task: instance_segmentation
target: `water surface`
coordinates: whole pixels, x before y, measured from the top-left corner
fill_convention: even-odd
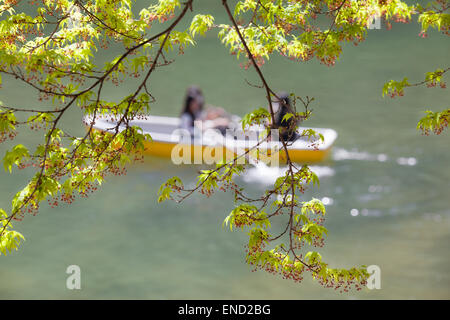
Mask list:
[[[435,33],[425,40],[418,37],[419,27],[415,24],[394,26],[392,30],[371,30],[367,40],[357,47],[347,45],[336,67],[328,68],[315,61],[299,64],[274,56],[262,69],[274,90],[293,91],[300,95],[315,97],[314,116],[308,125],[334,128],[339,134],[331,159],[313,168],[321,177],[321,189],[308,191],[304,198],[319,197],[327,203],[329,237],[320,253],[332,267],[379,264],[382,272],[382,289],[340,294],[331,289],[325,289],[306,277],[301,285],[261,272],[253,272],[244,262],[245,233],[221,229],[222,221],[233,207],[232,196],[221,192],[208,199],[195,194],[181,205],[171,202],[158,204],[156,195],[160,184],[173,174],[182,177],[186,184],[194,183],[197,166],[174,166],[169,160],[152,158],[130,167],[126,176],[108,178],[107,183],[90,198],[77,200],[74,204],[53,209],[44,205],[37,216],[28,216],[15,226],[28,239],[19,251],[0,259],[0,298],[48,299],[52,298],[87,299],[119,298],[128,299],[313,299],[317,298],[384,299],[403,298],[407,299],[450,298],[449,256],[448,245],[450,239],[449,160],[449,135],[424,137],[414,127],[426,108],[438,110],[448,106],[448,90],[417,88],[406,91],[405,97],[398,99],[383,98],[380,92],[385,81],[407,76],[413,81],[422,81],[424,73],[447,65],[450,46],[447,38]],[[244,78],[257,83],[254,73],[240,69],[239,64],[219,42],[213,32],[199,39],[197,46],[186,51],[174,64],[158,70],[149,82],[157,101],[152,107],[152,114],[178,116],[185,88],[191,84],[202,86],[208,103],[220,106],[241,116],[255,108],[265,106],[263,91],[247,86]],[[0,207],[9,208],[12,196],[25,184],[30,171],[12,175],[0,172]],[[8,83],[5,78],[0,100],[18,106],[34,103],[35,93],[16,83]],[[275,177],[251,169],[240,181],[252,192],[261,192]],[[82,273],[82,291],[69,291],[65,286],[67,265],[80,265]],[[65,121],[65,127],[73,133],[83,133],[79,114],[75,111]],[[109,99],[120,99],[134,87],[132,82],[108,91]],[[220,6],[203,1],[202,12],[218,12]],[[32,133],[22,132],[25,144],[34,141]],[[8,145],[1,145],[2,155]],[[274,228],[284,223],[276,220]]]

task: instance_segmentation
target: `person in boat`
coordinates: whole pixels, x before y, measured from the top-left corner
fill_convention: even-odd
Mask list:
[[[273,105],[275,119],[274,123],[276,128],[279,128],[279,139],[287,142],[291,142],[296,140],[300,136],[296,133],[297,127],[297,122],[294,117],[288,119],[284,119],[285,115],[290,113],[295,115],[295,111],[293,110],[290,98],[288,94],[284,92],[280,92],[277,96],[275,100],[272,105]]]
[[[223,108],[210,106],[204,110],[204,97],[201,89],[195,86],[192,86],[187,89],[183,110],[181,116],[181,122],[180,127],[189,131],[192,137],[194,134],[194,129],[196,125],[196,121],[202,121],[201,130],[214,129],[218,129],[224,136],[231,123],[231,118]]]
[[[203,120],[204,116],[203,112],[204,102],[204,97],[201,89],[195,86],[190,86],[187,90],[185,98],[184,103],[183,109],[180,118],[180,127],[189,131],[192,137],[194,133],[195,122],[199,120]]]
[[[220,131],[222,135],[226,135],[226,130],[230,128],[231,121],[231,117],[223,108],[219,107],[210,106],[205,110],[204,129],[211,129],[209,128],[215,129]]]

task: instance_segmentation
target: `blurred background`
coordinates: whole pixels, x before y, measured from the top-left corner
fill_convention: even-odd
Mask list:
[[[157,188],[170,176],[179,175],[186,185],[194,184],[199,166],[174,166],[169,159],[147,158],[144,163],[131,165],[126,176],[110,177],[100,189],[87,199],[78,199],[71,205],[52,209],[45,203],[37,216],[27,216],[14,226],[27,238],[20,250],[0,259],[0,298],[5,299],[411,299],[450,299],[449,251],[450,229],[450,169],[449,132],[426,137],[416,130],[416,125],[426,109],[438,111],[448,107],[448,90],[420,88],[406,89],[404,98],[382,98],[382,85],[390,79],[399,80],[406,76],[413,82],[423,81],[425,73],[448,65],[450,45],[446,36],[432,31],[427,39],[419,38],[419,24],[395,24],[389,32],[382,23],[380,30],[369,30],[367,40],[357,46],[345,45],[341,58],[332,69],[315,61],[296,63],[275,55],[261,68],[272,88],[315,98],[313,105],[314,117],[305,125],[334,128],[339,134],[329,160],[311,167],[320,177],[320,188],[307,191],[303,199],[320,198],[328,205],[325,226],[330,230],[324,247],[318,250],[331,267],[346,267],[375,264],[381,268],[381,289],[340,294],[332,289],[324,289],[307,276],[300,285],[260,271],[254,273],[245,262],[246,233],[222,228],[222,222],[234,206],[232,195],[220,192],[208,199],[195,194],[180,205],[173,202],[157,203]],[[202,37],[172,64],[157,70],[150,80],[150,87],[157,100],[152,106],[153,115],[179,116],[186,87],[195,84],[202,88],[207,102],[240,116],[256,108],[266,106],[263,90],[248,86],[244,79],[257,84],[257,78],[253,70],[245,71],[217,38],[215,30]],[[37,93],[23,85],[4,78],[0,98],[5,104],[19,107],[36,105]],[[24,186],[32,171],[16,171],[12,175],[1,170],[0,175],[0,207],[9,209],[12,196]],[[276,178],[251,169],[239,180],[251,193],[260,192]],[[197,5],[198,13],[210,13],[216,17],[216,23],[227,22],[220,3],[202,0]],[[66,290],[66,268],[73,263],[81,268],[81,290]],[[81,135],[84,131],[79,110],[73,110],[71,116],[65,118],[63,127],[71,133]],[[131,80],[107,91],[109,100],[119,100],[133,90],[135,81]],[[36,133],[24,130],[15,142],[31,146],[36,140]],[[121,54],[118,48],[112,47],[105,57]],[[11,144],[0,145],[2,156]],[[274,229],[283,224],[284,220],[275,220]]]

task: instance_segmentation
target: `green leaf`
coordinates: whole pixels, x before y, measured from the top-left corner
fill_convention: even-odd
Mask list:
[[[29,153],[27,148],[21,144],[17,144],[11,151],[7,151],[3,159],[3,162],[5,171],[9,171],[11,173],[13,164],[18,165],[22,162],[24,158],[29,158]]]

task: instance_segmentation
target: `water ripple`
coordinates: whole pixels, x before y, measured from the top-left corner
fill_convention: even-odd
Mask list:
[[[373,154],[363,151],[359,151],[356,149],[348,150],[341,148],[335,148],[333,152],[332,159],[336,161],[349,160],[356,160],[371,161],[386,162],[390,160],[390,159],[387,155],[383,153],[377,154]],[[400,165],[415,166],[417,163],[417,159],[413,157],[400,157],[395,159],[396,163]]]

